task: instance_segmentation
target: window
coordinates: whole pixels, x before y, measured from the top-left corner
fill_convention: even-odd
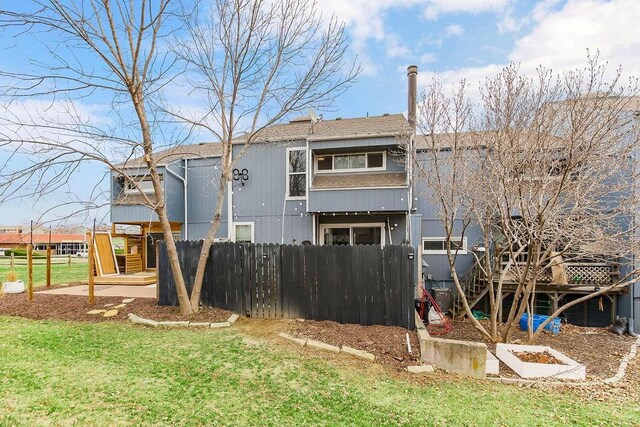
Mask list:
[[[446,238],[442,237],[431,237],[427,238],[423,238],[423,254],[447,254],[446,243]],[[467,254],[467,238],[452,237],[450,243],[450,247],[453,255],[457,249],[459,254]]]
[[[254,243],[254,235],[253,222],[240,222],[238,223],[234,223],[234,241],[238,243]]]
[[[289,148],[287,151],[287,194],[288,198],[306,198],[306,148]]]
[[[328,224],[320,225],[320,244],[327,245],[384,245],[384,224],[380,223],[374,224]]]
[[[324,155],[316,155],[315,159],[316,163],[316,169],[319,173],[352,171],[365,170],[384,170],[386,161],[386,152],[373,152],[371,153],[328,154]]]
[[[153,184],[150,176],[146,176],[137,176],[131,177],[131,180],[127,180],[125,184],[124,190],[125,194],[139,194],[141,190],[144,194],[154,194]],[[160,175],[161,181],[162,183],[162,175]]]

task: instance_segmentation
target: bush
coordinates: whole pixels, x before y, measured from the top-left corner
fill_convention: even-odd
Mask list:
[[[11,270],[12,271],[7,272],[6,277],[6,282],[16,282],[18,279],[17,273],[15,271]]]
[[[7,255],[9,258],[12,254],[17,257],[26,257],[28,252],[24,249],[6,249],[4,252],[6,257]],[[33,258],[36,259],[45,259],[47,255],[40,252],[35,252],[34,250],[33,254]]]

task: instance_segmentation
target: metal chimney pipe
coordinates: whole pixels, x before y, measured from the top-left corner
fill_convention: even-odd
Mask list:
[[[417,86],[417,82],[418,68],[416,65],[412,65],[407,68],[408,86],[408,120],[411,127],[415,129],[416,125],[416,118]]]

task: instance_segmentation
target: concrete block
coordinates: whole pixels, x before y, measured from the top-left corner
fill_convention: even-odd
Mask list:
[[[215,329],[222,328],[230,327],[231,326],[230,323],[225,321],[225,322],[212,323],[211,322],[210,327]]]
[[[339,347],[328,344],[318,341],[309,339],[308,341],[307,339],[307,346],[310,347],[316,348],[322,350],[331,352],[335,353],[339,353],[340,349]]]
[[[227,319],[227,322],[231,324],[235,323],[239,318],[239,315],[234,313]]]
[[[434,370],[433,366],[429,365],[419,365],[417,366],[409,366],[407,367],[407,371],[418,374],[421,373],[429,373],[434,372]]]
[[[297,344],[304,347],[307,343],[307,339],[298,338],[290,335],[283,332],[282,332],[277,335],[281,337]]]
[[[208,322],[190,322],[189,325],[190,329],[192,327],[204,327],[208,328],[210,327],[210,323]]]
[[[586,374],[586,367],[563,354],[547,346],[521,345],[500,343],[496,345],[496,356],[504,363],[517,373],[521,378],[537,378],[552,377],[560,379],[585,380]],[[517,357],[513,352],[547,352],[559,360],[563,364],[551,364],[524,362]]]
[[[162,322],[158,322],[159,327],[188,327],[190,322],[186,321],[164,321]]]
[[[372,362],[375,361],[375,356],[371,353],[353,348],[346,346],[342,346],[340,350],[341,353],[343,353],[362,359],[367,360]]]
[[[132,323],[139,324],[146,326],[154,327],[158,327],[159,323],[156,321],[148,319],[142,318],[132,313],[131,312],[128,316],[129,319]]]
[[[421,351],[421,360],[432,365],[437,368],[475,378],[485,378],[487,345],[480,343],[429,337],[425,339],[420,339]]]
[[[486,373],[488,374],[499,375],[499,361],[492,353],[487,350],[486,369]]]

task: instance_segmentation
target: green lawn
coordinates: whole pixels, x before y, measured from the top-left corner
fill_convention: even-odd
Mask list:
[[[70,266],[66,262],[59,264],[52,264],[52,284],[56,284],[78,282],[84,280],[88,280],[88,268],[86,260],[79,260],[73,259]],[[37,260],[37,264],[34,264],[33,273],[34,286],[42,286],[46,284],[46,265],[44,260]],[[27,265],[16,265],[13,269],[17,274],[19,279],[23,280],[26,285],[27,279]],[[5,280],[7,272],[11,270],[10,266],[6,263],[0,263],[0,283]],[[60,263],[60,260],[55,261]]]
[[[565,391],[533,390],[484,382],[455,380],[417,385],[374,366],[366,370],[343,367],[315,357],[302,357],[297,348],[249,339],[231,330],[157,330],[119,324],[87,324],[35,321],[0,317],[0,425],[275,425],[636,425],[640,417],[640,405],[586,402]]]

